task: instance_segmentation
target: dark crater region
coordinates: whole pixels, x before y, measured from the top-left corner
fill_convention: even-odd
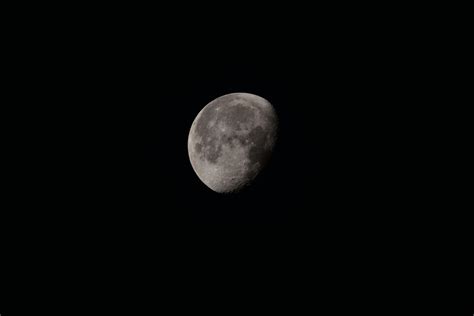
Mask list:
[[[259,161],[259,157],[262,158],[266,157],[270,153],[265,153],[264,147],[266,136],[262,127],[257,127],[251,130],[248,135],[237,135],[232,133],[235,131],[241,131],[241,124],[248,122],[254,122],[256,118],[255,110],[262,111],[253,104],[253,108],[239,104],[234,105],[227,109],[223,110],[216,110],[225,107],[229,101],[235,100],[235,98],[230,97],[226,97],[219,101],[204,109],[196,125],[196,134],[201,137],[202,141],[194,146],[197,153],[201,154],[201,157],[212,163],[216,163],[222,152],[222,144],[227,143],[232,149],[234,146],[233,140],[237,139],[241,145],[245,146],[253,142],[250,152],[249,158],[252,164]],[[216,130],[219,122],[223,122],[230,132],[221,134]],[[216,122],[212,127],[208,124],[213,121]]]

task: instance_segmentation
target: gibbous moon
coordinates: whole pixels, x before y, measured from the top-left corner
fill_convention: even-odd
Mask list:
[[[208,104],[199,112],[191,127],[188,138],[188,153],[192,167],[202,182],[215,192],[224,193],[237,192],[252,182],[266,164],[270,157],[276,141],[278,125],[278,120],[273,107],[266,99],[249,93],[233,93],[219,97]]]

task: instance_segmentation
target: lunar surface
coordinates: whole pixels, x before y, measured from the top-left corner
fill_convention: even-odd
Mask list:
[[[188,140],[188,153],[193,168],[200,180],[215,192],[224,193],[237,192],[246,186],[251,184],[269,160],[276,141],[278,125],[278,120],[273,107],[268,101],[261,97],[247,93],[233,93],[219,97],[208,104],[199,112],[190,129]]]

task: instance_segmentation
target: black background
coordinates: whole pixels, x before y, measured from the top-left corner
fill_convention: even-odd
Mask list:
[[[360,310],[372,306],[374,300],[387,309],[399,307],[399,293],[404,293],[401,302],[420,303],[419,291],[451,279],[433,278],[430,263],[441,255],[436,249],[443,241],[436,233],[444,214],[422,208],[424,203],[411,203],[409,198],[416,195],[420,180],[402,175],[413,154],[399,139],[411,118],[420,99],[412,97],[422,70],[412,66],[425,56],[414,52],[413,45],[421,37],[402,37],[394,23],[382,26],[383,14],[369,21],[338,9],[331,14],[321,11],[293,16],[291,21],[272,14],[243,13],[246,19],[235,19],[239,12],[186,23],[178,19],[165,20],[166,11],[155,16],[99,14],[90,20],[70,20],[70,15],[40,22],[43,27],[26,27],[22,36],[14,37],[11,81],[16,87],[11,108],[6,108],[5,134],[10,144],[9,183],[5,193],[12,201],[2,214],[3,236],[11,262],[10,275],[17,285],[9,289],[10,298],[25,295],[32,296],[44,290],[48,275],[56,276],[56,289],[68,288],[77,283],[90,292],[115,289],[125,297],[133,297],[144,306],[154,305],[155,297],[176,298],[184,286],[197,301],[205,283],[218,292],[234,283],[249,295],[277,309],[284,305],[293,311],[296,305],[304,307],[316,297],[323,306]],[[240,91],[258,94],[273,103],[280,120],[279,138],[272,160],[253,186],[238,195],[218,195],[202,184],[190,166],[187,151],[187,134],[196,115],[208,102],[223,94]],[[444,248],[454,259],[460,253]],[[225,301],[225,292],[215,296]]]

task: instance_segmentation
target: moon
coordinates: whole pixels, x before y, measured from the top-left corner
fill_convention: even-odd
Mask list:
[[[251,184],[267,163],[272,153],[277,139],[278,119],[275,111],[270,102],[259,96],[248,93],[230,93],[217,98],[206,105],[198,114],[192,124],[188,138],[188,153],[191,164],[199,179],[208,187],[217,193],[229,193],[238,192],[245,187]]]

